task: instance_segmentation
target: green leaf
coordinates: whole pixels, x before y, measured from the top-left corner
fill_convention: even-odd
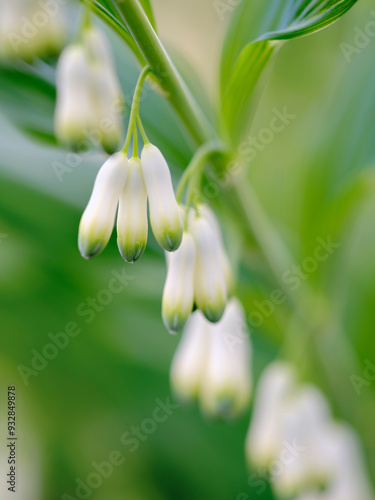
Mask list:
[[[234,64],[232,56],[238,52],[239,40],[246,38],[246,21],[251,13],[251,7],[247,4],[240,10],[229,30],[233,43],[228,38],[225,45],[221,73],[221,83],[222,115],[224,132],[231,143],[233,148],[237,148],[242,137],[247,128],[257,104],[256,93],[259,80],[273,53],[278,42],[307,35],[320,30],[336,21],[355,4],[358,0],[291,0],[284,2],[270,0],[255,11],[258,23],[263,26],[265,30],[243,48]],[[257,30],[252,22],[249,30],[254,34]],[[237,27],[239,33],[236,38],[232,36]]]
[[[22,62],[18,62],[15,66],[0,66],[0,102],[2,111],[12,123],[23,131],[49,143],[56,143],[54,136],[53,125],[53,117],[56,91],[55,86],[49,79],[46,73],[41,68],[37,69]]]
[[[348,11],[358,0],[306,0],[302,2],[298,0],[294,0],[290,9],[290,21],[285,24],[285,26],[281,25],[280,29],[263,34],[257,39],[262,40],[285,40],[305,36],[320,30],[332,24]],[[285,11],[285,19],[288,19],[288,10]]]
[[[256,108],[257,99],[255,97],[257,90],[259,80],[277,45],[273,42],[265,41],[260,41],[249,45],[243,50],[232,73],[229,83],[222,102],[222,113],[224,118],[227,137],[232,144],[237,146]]]
[[[91,7],[92,11],[114,31],[121,38],[125,41],[132,51],[141,65],[141,66],[145,66],[145,60],[142,54],[134,40],[124,21],[120,10],[115,2],[111,0],[92,0]]]

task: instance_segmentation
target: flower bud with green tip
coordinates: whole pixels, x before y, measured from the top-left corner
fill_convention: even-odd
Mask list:
[[[10,59],[16,58],[31,62],[37,57],[42,57],[50,55],[54,55],[60,51],[65,40],[64,7],[57,2],[52,6],[53,14],[50,13],[48,5],[43,5],[37,0],[12,0],[12,1],[0,0],[0,57]]]
[[[326,439],[330,441],[329,452],[326,448],[332,474],[331,479],[325,489],[323,499],[326,500],[351,500],[355,499],[368,500],[373,500],[375,495],[371,480],[367,472],[366,459],[362,444],[356,431],[348,424],[332,422],[329,431],[329,435]],[[314,497],[319,500],[322,496]],[[307,500],[312,497],[306,497]]]
[[[123,127],[121,111],[124,107],[125,102],[117,74],[110,46],[107,39],[101,31],[94,27],[90,27],[84,30],[83,43],[90,62],[90,80],[92,96],[92,101],[96,108],[97,120],[96,130],[98,131],[100,141],[104,150],[110,154],[114,153],[118,149],[119,143],[123,134]]]
[[[244,311],[238,299],[233,298],[228,303],[221,321],[215,324],[207,322],[208,326],[209,346],[203,377],[200,400],[203,411],[209,416],[227,418],[234,418],[249,406],[252,387],[251,360],[251,347],[249,335],[246,325]]]
[[[93,135],[97,134],[98,139],[102,147],[108,154],[112,154],[119,149],[119,145],[123,134],[123,125],[121,115],[116,108],[117,97],[115,97],[111,91],[112,81],[111,73],[104,67],[98,64],[91,64],[90,70],[92,102],[95,103],[95,113],[96,111],[95,126],[91,131]]]
[[[304,384],[286,401],[283,409],[279,412],[278,419],[281,430],[278,457],[281,453],[286,443],[298,442],[299,452],[297,459],[285,462],[283,469],[278,475],[273,478],[273,488],[279,497],[295,497],[300,493],[311,488],[323,487],[329,482],[330,476],[331,462],[327,448],[329,440],[329,429],[332,419],[327,400],[321,391],[315,386],[308,384]]]
[[[193,309],[194,301],[194,281],[195,245],[192,236],[186,232],[184,232],[181,245],[176,251],[168,255],[167,261],[168,267],[167,276],[164,288],[162,304],[162,316],[165,325],[170,332],[174,333],[180,330],[186,322]]]
[[[201,387],[208,346],[207,325],[207,321],[201,312],[196,310],[189,318],[185,326],[181,340],[173,359],[170,374],[171,386],[177,398],[184,402],[189,402],[197,397]]]
[[[95,107],[92,106],[90,84],[90,69],[84,48],[80,45],[73,44],[64,49],[58,61],[56,78],[57,92],[57,100],[55,112],[55,132],[60,141],[69,145],[75,146],[86,140],[88,131],[95,122]]]
[[[120,197],[117,222],[117,240],[119,251],[126,262],[132,263],[139,259],[143,254],[146,246],[148,233],[147,206],[147,194],[143,179],[140,160],[136,158],[131,158],[128,163],[128,176]]]
[[[189,229],[194,239],[196,247],[196,260],[194,274],[195,302],[197,306],[203,313],[209,321],[216,322],[220,320],[224,312],[227,300],[227,289],[221,263],[220,254],[214,229],[207,218],[200,216],[196,216],[190,222]]]
[[[281,362],[274,362],[268,366],[262,374],[258,383],[254,404],[254,409],[251,424],[247,434],[245,447],[247,460],[251,466],[265,468],[269,467],[277,458],[279,451],[279,445],[282,440],[282,428],[280,424],[279,416],[282,412],[286,401],[291,397],[295,389],[296,379],[296,375],[293,368],[289,364]]]
[[[83,40],[85,48],[90,56],[101,64],[106,71],[105,71],[108,75],[108,90],[113,99],[117,101],[118,104],[124,104],[125,100],[123,94],[116,71],[116,68],[111,48],[108,40],[105,36],[104,33],[95,27],[90,27],[85,30]]]
[[[199,205],[199,213],[205,217],[209,221],[211,225],[214,230],[216,239],[216,244],[218,248],[220,256],[221,267],[225,278],[227,289],[228,296],[232,294],[234,287],[234,280],[232,268],[227,254],[224,245],[221,229],[218,221],[213,211],[206,205]]]
[[[98,143],[110,154],[114,153],[118,148],[123,132],[123,128],[121,112],[124,101],[109,46],[103,34],[95,28],[85,28],[82,35],[82,42],[67,47],[63,52],[59,60],[57,70],[57,102],[55,114],[55,126],[56,136],[63,142],[74,148],[79,148],[85,142]]]
[[[141,156],[142,170],[149,201],[150,222],[155,237],[159,245],[167,251],[175,251],[180,245],[182,240],[183,230],[183,226],[179,208],[174,194],[170,172],[167,164],[162,154],[158,148],[151,144],[145,144]]]
[[[84,212],[80,222],[78,244],[81,255],[87,259],[94,257],[100,253],[106,246],[110,238],[114,225],[118,201],[126,181],[128,172],[128,159],[124,153],[120,152],[110,157],[99,170],[89,202]]]

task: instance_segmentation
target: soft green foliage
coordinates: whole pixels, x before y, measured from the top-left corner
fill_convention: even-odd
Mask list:
[[[233,146],[237,146],[246,130],[253,115],[257,99],[256,88],[265,68],[278,45],[277,41],[286,40],[308,35],[320,30],[336,21],[355,4],[357,0],[307,0],[303,1],[293,0],[287,2],[282,1],[263,1],[264,5],[255,10],[252,2],[244,2],[237,15],[233,21],[226,40],[224,55],[222,62],[221,98],[222,104],[222,117],[225,129],[232,142]],[[243,47],[237,59],[233,63],[233,57],[238,47],[238,41],[243,32],[253,32],[246,23],[248,16],[253,16],[255,11],[258,15],[257,25],[262,27],[265,32],[257,35],[252,41]]]
[[[30,65],[23,63],[0,66],[0,183],[0,297],[2,336],[0,370],[2,387],[14,382],[18,386],[20,425],[27,419],[29,428],[21,436],[26,447],[26,435],[34,436],[30,460],[41,467],[43,486],[38,500],[60,499],[65,492],[74,496],[76,476],[84,479],[93,470],[91,463],[105,461],[112,450],[122,449],[127,461],[91,496],[92,500],[154,499],[274,500],[268,484],[260,493],[260,486],[244,465],[243,446],[249,415],[230,425],[203,420],[196,408],[180,408],[132,453],[118,441],[121,435],[152,415],[156,398],[164,399],[169,394],[168,369],[178,341],[166,332],[161,319],[161,298],[165,274],[164,255],[151,234],[143,259],[135,265],[125,265],[118,252],[114,235],[99,259],[83,262],[77,248],[77,228],[97,171],[106,156],[94,148],[73,157],[56,143],[53,130],[55,60],[48,60]],[[375,381],[368,382],[357,395],[350,377],[362,377],[366,359],[375,364],[375,270],[374,261],[375,173],[375,68],[373,62],[374,39],[347,64],[339,44],[353,42],[355,26],[365,27],[373,4],[370,0],[362,0],[345,17],[329,29],[290,43],[273,42],[318,30],[356,2],[310,2],[318,9],[296,24],[295,1],[245,0],[234,11],[220,58],[220,100],[214,113],[203,83],[191,75],[188,82],[199,106],[211,110],[210,120],[226,140],[229,136],[234,155],[242,168],[230,180],[239,182],[251,208],[251,193],[255,191],[266,215],[298,266],[315,253],[318,238],[330,238],[341,246],[308,277],[252,331],[255,377],[277,355],[292,359],[304,379],[320,386],[330,400],[335,416],[351,423],[362,438],[370,471],[375,471],[375,437],[373,427]],[[266,228],[250,226],[234,190],[227,186],[226,174],[218,175],[212,166],[204,175],[203,195],[221,217],[226,243],[238,277],[237,292],[249,316],[281,286],[256,235]],[[151,141],[158,146],[171,166],[175,187],[196,148],[165,97],[146,86],[140,114]],[[133,57],[144,66],[144,56],[137,48],[113,0],[94,2],[108,28],[122,85],[128,105],[140,70]],[[41,351],[48,340],[47,333],[61,331],[68,321],[77,321],[83,331],[25,387],[16,368],[20,364],[30,366],[33,349]],[[88,323],[76,313],[78,306],[107,286],[114,270],[120,273],[125,267],[130,283]],[[237,147],[250,136],[258,138],[263,128],[268,128],[275,109],[284,110],[296,117],[252,158],[249,175],[244,173],[251,155],[237,154]],[[312,301],[302,299],[304,284],[310,289]],[[156,17],[167,14],[154,2]],[[56,161],[67,169],[56,176]],[[266,72],[267,61],[272,58],[276,61]],[[276,253],[270,238],[269,253]]]

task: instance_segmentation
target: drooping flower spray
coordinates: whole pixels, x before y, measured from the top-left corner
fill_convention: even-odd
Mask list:
[[[104,34],[97,28],[91,25],[90,9],[86,6],[78,40],[64,49],[58,62],[56,80],[57,84],[57,101],[55,113],[55,130],[57,138],[64,144],[74,149],[83,149],[87,141],[96,142],[102,146],[105,151],[111,154],[117,151],[123,134],[122,113],[124,101],[109,43]]]

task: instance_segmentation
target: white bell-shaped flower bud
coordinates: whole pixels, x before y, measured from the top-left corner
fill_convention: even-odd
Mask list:
[[[141,156],[142,170],[148,196],[149,202],[150,223],[155,237],[160,246],[168,251],[175,251],[180,245],[182,240],[183,228],[180,212],[173,189],[170,172],[167,164],[162,154],[158,148],[150,144],[146,144],[143,149]]]
[[[272,475],[271,481],[277,494],[282,497],[294,496],[313,487],[318,487],[326,485],[330,477],[331,471],[331,465],[326,444],[327,430],[331,418],[328,404],[323,394],[315,386],[303,385],[294,396],[290,398],[279,415],[279,419],[282,430],[282,440],[279,453],[276,461],[277,465],[277,473]]]
[[[57,100],[55,114],[55,129],[57,137],[64,143],[75,145],[86,139],[90,127],[93,127],[97,118],[91,97],[90,68],[84,48],[79,44],[68,46],[62,53],[58,62],[56,79],[57,87]]]
[[[123,126],[121,114],[118,107],[118,97],[113,94],[112,84],[113,74],[106,67],[96,63],[92,63],[90,67],[91,89],[90,87],[92,101],[96,115],[94,119],[95,123],[90,131],[90,135],[100,142],[103,148],[108,154],[112,154],[119,148],[119,144],[123,133]]]
[[[232,293],[234,288],[234,280],[233,273],[229,259],[225,249],[220,226],[216,217],[212,210],[206,205],[199,205],[199,211],[210,223],[215,232],[216,239],[220,257],[221,267],[225,278],[227,289],[228,296]]]
[[[188,233],[184,231],[181,245],[176,251],[167,255],[167,276],[164,288],[162,304],[162,315],[164,323],[168,330],[174,333],[180,330],[186,322],[193,309],[194,301],[194,277],[195,253],[195,245],[192,236]]]
[[[190,221],[189,228],[194,239],[196,247],[196,260],[194,276],[195,296],[195,302],[197,306],[203,313],[209,321],[216,322],[220,320],[225,309],[227,298],[227,289],[221,263],[220,254],[214,229],[207,218],[200,216],[194,218]]]
[[[83,257],[87,259],[91,258],[99,254],[106,246],[113,230],[118,202],[122,191],[125,184],[128,172],[128,159],[124,153],[120,152],[110,157],[99,170],[89,202],[84,212],[80,222],[78,243],[80,252]]]
[[[297,500],[351,500],[355,499],[368,500],[375,500],[374,492],[367,474],[365,461],[361,445],[355,432],[350,426],[341,424],[331,423],[325,433],[325,439],[324,450],[327,461],[330,461],[330,466],[331,478],[323,491],[319,488],[311,489],[299,495]]]
[[[53,7],[55,15],[50,15],[43,34],[44,38],[44,43],[46,47],[46,52],[49,53],[55,54],[59,53],[64,44],[66,37],[66,23],[63,15],[62,8],[61,4],[56,3]]]
[[[181,340],[173,359],[170,373],[171,385],[174,392],[179,399],[183,401],[190,401],[198,396],[201,387],[203,374],[207,355],[208,345],[208,334],[207,329],[208,323],[200,311],[195,311],[189,318],[185,326]]]
[[[89,28],[84,31],[82,44],[73,45],[66,48],[59,59],[57,71],[57,102],[55,116],[55,127],[57,137],[63,142],[73,146],[78,146],[85,141],[94,144],[101,144],[106,151],[111,154],[117,150],[123,133],[122,115],[123,99],[109,46],[103,34],[95,28]]]
[[[119,250],[124,260],[130,263],[134,262],[142,256],[146,247],[148,232],[147,205],[147,194],[143,179],[140,160],[136,158],[131,158],[128,163],[128,176],[120,197],[119,203],[117,223],[117,239]]]
[[[19,58],[27,61],[31,61],[36,57],[42,56],[57,52],[62,47],[65,37],[64,15],[63,11],[64,7],[59,2],[40,2],[36,0],[0,0],[0,56],[8,58]]]
[[[282,442],[283,430],[282,425],[280,425],[280,416],[283,411],[286,403],[291,396],[295,388],[296,378],[294,371],[288,364],[280,362],[275,362],[268,366],[262,375],[258,383],[254,404],[254,408],[249,430],[246,439],[245,449],[247,461],[251,465],[263,468],[267,468],[277,457],[280,450],[280,443]]]
[[[323,495],[323,500],[351,500],[355,499],[370,500],[374,500],[374,492],[367,474],[365,460],[360,442],[355,432],[350,426],[341,424],[332,424],[330,430],[328,439],[330,442],[330,452],[331,463],[334,470],[333,476],[326,490]]]
[[[110,46],[106,37],[101,31],[94,27],[91,27],[85,30],[83,41],[86,51],[90,61],[91,73],[91,88],[93,104],[96,104],[97,120],[97,125],[96,125],[102,146],[108,153],[112,153],[117,150],[121,138],[123,134],[122,111],[124,104],[124,98],[118,78]]]
[[[229,418],[236,416],[248,406],[250,399],[252,386],[251,363],[251,346],[243,309],[238,299],[234,298],[229,301],[221,321],[215,324],[207,322],[209,341],[209,347],[206,361],[200,398],[203,411],[208,415]]]
[[[124,102],[124,96],[117,76],[116,69],[111,48],[109,43],[103,32],[95,27],[91,27],[86,29],[84,37],[84,43],[88,52],[94,59],[107,68],[108,78],[108,84],[109,92],[113,98],[117,100],[120,104]]]

